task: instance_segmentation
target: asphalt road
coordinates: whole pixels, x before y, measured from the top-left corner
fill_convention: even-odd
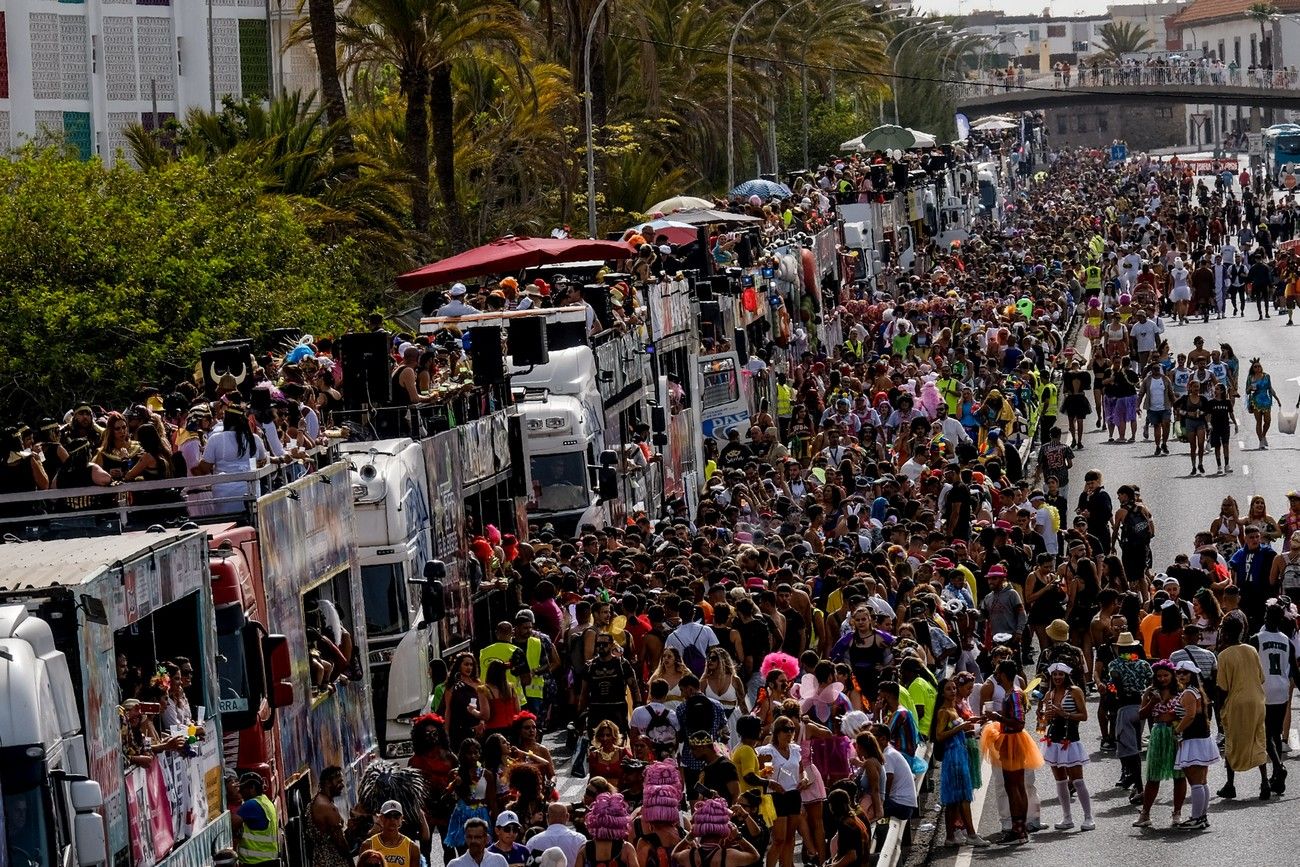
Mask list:
[[[1202,832],[1171,831],[1172,785],[1165,783],[1152,813],[1153,827],[1144,830],[1130,827],[1138,812],[1121,791],[1112,787],[1121,772],[1113,753],[1094,752],[1084,774],[1094,798],[1096,830],[1058,832],[1049,829],[1062,815],[1049,770],[1039,771],[1037,783],[1047,830],[1034,835],[1028,847],[1004,849],[935,848],[930,862],[945,867],[964,867],[978,862],[1027,857],[1040,864],[1069,864],[1084,867],[1119,864],[1175,864],[1191,859],[1201,863],[1295,863],[1294,850],[1282,829],[1292,823],[1300,793],[1300,774],[1290,776],[1296,782],[1279,801],[1258,802],[1258,776],[1238,775],[1239,800],[1225,801],[1211,794],[1209,831]],[[1233,474],[1214,475],[1212,454],[1207,462],[1208,475],[1191,477],[1186,445],[1171,441],[1169,457],[1152,457],[1153,446],[1139,435],[1135,444],[1107,444],[1106,433],[1089,427],[1071,475],[1071,493],[1081,490],[1084,471],[1099,468],[1111,495],[1121,483],[1137,483],[1157,523],[1152,555],[1157,569],[1163,569],[1178,552],[1191,552],[1193,533],[1209,527],[1225,494],[1233,494],[1244,510],[1251,495],[1262,494],[1275,518],[1287,509],[1286,491],[1300,487],[1300,437],[1271,433],[1268,450],[1259,450],[1252,420],[1237,404],[1241,431],[1233,440]],[[1175,352],[1191,350],[1194,336],[1204,336],[1208,348],[1229,342],[1242,360],[1243,375],[1250,358],[1259,355],[1285,407],[1295,407],[1300,384],[1287,380],[1300,374],[1300,358],[1292,350],[1300,336],[1300,324],[1286,328],[1284,316],[1257,322],[1253,310],[1247,317],[1178,326],[1167,323],[1166,336]],[[994,835],[1001,829],[991,794],[985,804],[982,791],[975,794],[974,810],[981,835]],[[1294,728],[1300,721],[1299,711],[1292,725],[1290,770],[1300,771],[1300,745]],[[1084,740],[1095,750],[1100,738],[1095,721],[1083,724]],[[1213,794],[1226,780],[1221,763],[1210,770],[1209,785]],[[1171,847],[1181,841],[1195,848],[1177,854]],[[1076,825],[1082,818],[1076,802],[1074,809]],[[943,822],[935,813],[922,820]]]
[[[1081,489],[1084,472],[1098,468],[1113,499],[1117,488],[1124,483],[1139,485],[1143,499],[1155,518],[1157,534],[1152,543],[1153,564],[1162,571],[1179,551],[1191,554],[1194,533],[1207,529],[1218,513],[1223,496],[1234,495],[1244,516],[1251,495],[1264,495],[1270,514],[1277,519],[1288,510],[1286,492],[1300,487],[1300,438],[1276,432],[1278,409],[1275,405],[1268,450],[1260,450],[1252,419],[1239,399],[1235,410],[1240,427],[1231,440],[1233,474],[1214,475],[1213,451],[1207,447],[1206,475],[1191,476],[1188,446],[1171,439],[1169,456],[1153,457],[1153,444],[1143,440],[1140,429],[1135,444],[1107,443],[1106,432],[1092,428],[1095,416],[1088,418],[1084,450],[1077,452],[1070,480],[1072,501]],[[1240,383],[1243,387],[1250,358],[1259,356],[1285,408],[1294,409],[1300,387],[1294,379],[1300,374],[1300,360],[1293,348],[1300,337],[1300,316],[1295,327],[1285,327],[1285,316],[1256,321],[1253,309],[1247,316],[1182,326],[1166,323],[1165,335],[1176,354],[1193,349],[1193,337],[1204,336],[1207,349],[1229,342],[1241,360]]]

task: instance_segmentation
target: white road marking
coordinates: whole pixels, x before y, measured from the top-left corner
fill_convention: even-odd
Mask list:
[[[1250,475],[1250,468],[1248,464],[1243,463],[1241,468],[1243,475]]]
[[[971,813],[974,834],[979,832],[986,795],[991,786],[991,776],[993,769],[989,762],[981,758],[982,779],[985,784],[978,789],[971,804]],[[961,847],[954,862],[954,867],[970,867],[974,849],[969,843]]]
[[[1289,730],[1288,742],[1292,753],[1300,752],[1300,733],[1294,728]]]

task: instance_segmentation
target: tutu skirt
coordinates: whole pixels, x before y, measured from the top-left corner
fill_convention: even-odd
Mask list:
[[[1101,330],[1098,325],[1089,323],[1085,325],[1083,332],[1085,337],[1090,340],[1098,340],[1101,336]]]
[[[810,763],[804,766],[810,785],[800,791],[802,803],[811,803],[825,800],[827,793],[823,777],[816,765]]]
[[[1082,743],[1078,741],[1066,742],[1047,741],[1043,750],[1043,758],[1046,764],[1053,767],[1081,767],[1090,761],[1087,752]]]
[[[1221,760],[1214,738],[1206,737],[1205,738],[1185,739],[1178,744],[1175,767],[1180,770],[1191,767],[1207,767]]]
[[[996,721],[985,726],[980,739],[982,752],[987,755],[991,764],[1004,771],[1017,771],[1041,768],[1044,764],[1042,755],[1032,736],[1025,731],[1009,734],[1003,733],[1001,724]]]
[[[949,739],[941,762],[939,797],[940,803],[946,806],[970,801],[973,795],[973,784],[970,771],[970,758],[966,746],[967,736],[962,732]]]
[[[805,746],[811,750],[811,762],[820,772],[823,780],[832,784],[849,777],[852,772],[850,760],[853,749],[852,743],[848,737],[842,736],[819,738],[805,742]]]
[[[1172,727],[1166,723],[1158,723],[1152,726],[1147,749],[1147,781],[1156,782],[1174,779],[1176,775],[1175,761],[1178,749]]]
[[[480,818],[489,823],[489,830],[492,826],[492,821],[487,807],[484,803],[473,806],[460,799],[456,805],[448,822],[448,829],[444,839],[444,845],[453,848],[464,848],[466,844],[464,830],[465,822],[472,818]]]

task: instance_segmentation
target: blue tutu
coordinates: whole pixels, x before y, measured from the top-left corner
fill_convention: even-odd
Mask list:
[[[940,803],[945,806],[968,802],[972,799],[974,787],[970,767],[970,754],[967,748],[967,739],[965,731],[960,731],[947,740],[941,764],[939,796]],[[961,725],[961,720],[955,720],[952,725]]]
[[[492,821],[487,806],[482,804],[471,805],[463,800],[458,800],[449,820],[447,832],[444,838],[444,843],[447,847],[460,849],[466,846],[464,830],[465,823],[472,818],[479,818],[489,823],[489,836],[492,830]]]

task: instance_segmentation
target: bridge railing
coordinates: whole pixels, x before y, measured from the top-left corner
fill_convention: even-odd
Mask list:
[[[1143,86],[1245,87],[1292,90],[1300,89],[1300,69],[1293,67],[1275,69],[1259,68],[1236,69],[1196,66],[1086,65],[1071,67],[1068,75],[1061,71],[1046,74],[1035,71],[1022,74],[1020,70],[1009,74],[1002,70],[984,70],[968,76],[966,80],[957,86],[967,96],[985,96],[1013,90],[1052,88],[1078,89],[1096,87]]]

